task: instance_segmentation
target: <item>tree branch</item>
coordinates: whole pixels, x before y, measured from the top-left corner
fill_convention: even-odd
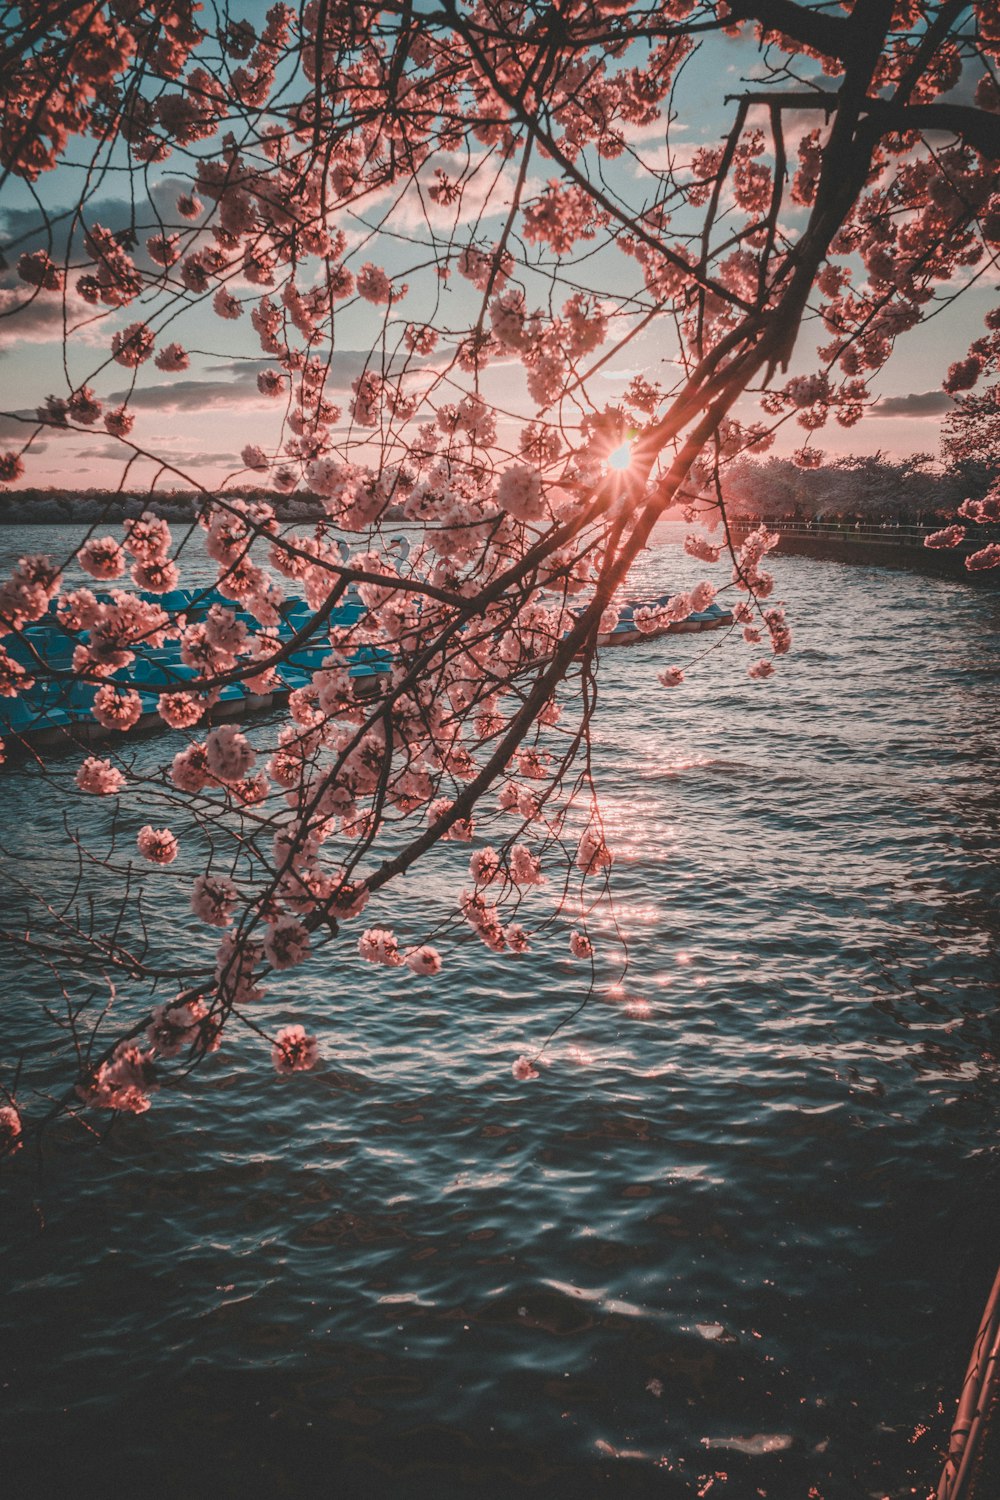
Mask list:
[[[967,105],[948,103],[914,104],[900,107],[889,101],[868,100],[865,108],[868,118],[878,125],[880,131],[919,132],[939,131],[956,135],[988,160],[1000,160],[1000,116]]]
[[[783,33],[827,56],[845,58],[849,49],[851,25],[847,18],[800,6],[791,0],[730,0],[729,9],[731,20],[757,20],[763,27]]]

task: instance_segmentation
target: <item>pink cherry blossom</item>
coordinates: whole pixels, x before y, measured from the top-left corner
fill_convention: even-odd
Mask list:
[[[580,838],[576,859],[577,867],[586,875],[594,874],[603,869],[609,868],[613,862],[611,853],[601,833],[593,828],[588,828]]]
[[[110,411],[106,411],[103,418],[106,429],[112,436],[125,439],[133,429],[135,422],[135,414],[123,406]]]
[[[391,966],[397,966],[403,962],[395,936],[391,931],[381,928],[372,928],[364,932],[359,939],[358,950],[362,958],[369,962]]]
[[[263,956],[262,945],[254,941],[247,941],[231,929],[223,933],[216,954],[215,978],[218,996],[224,1003],[236,1006],[242,1006],[260,1001],[264,996],[264,990],[255,971]]]
[[[35,680],[20,663],[11,658],[4,648],[0,646],[0,697],[16,697],[19,693],[29,690],[33,685]]]
[[[160,349],[155,358],[154,364],[162,371],[173,373],[182,371],[188,368],[190,362],[188,354],[178,342],[171,342]]]
[[[77,1086],[77,1094],[87,1105],[128,1114],[142,1114],[150,1108],[150,1093],[158,1087],[152,1049],[144,1050],[133,1042],[123,1042],[116,1047],[110,1059],[102,1063]]]
[[[191,908],[195,915],[210,925],[224,927],[229,925],[240,895],[234,885],[227,877],[204,874],[195,879],[192,890]]]
[[[488,884],[497,878],[500,870],[500,859],[496,851],[490,845],[480,850],[475,851],[471,857],[469,867],[473,880],[479,885]]]
[[[795,451],[792,456],[793,462],[800,468],[807,470],[816,469],[822,466],[824,455],[822,451],[812,447],[804,447]]]
[[[965,561],[966,568],[970,571],[979,571],[1000,566],[1000,544],[990,543],[983,548],[968,556]]]
[[[142,701],[138,693],[113,683],[105,683],[96,693],[93,704],[93,714],[95,719],[106,728],[124,732],[133,727],[142,715]]]
[[[220,287],[213,298],[213,309],[218,317],[230,320],[238,319],[243,313],[243,306],[226,288]]]
[[[18,1110],[12,1104],[0,1105],[0,1160],[3,1156],[14,1154],[20,1147],[22,1143],[22,1122]]]
[[[245,778],[256,760],[256,752],[239,729],[227,724],[212,730],[206,738],[205,749],[207,768],[213,775],[226,782],[237,782]]]
[[[471,819],[465,818],[456,818],[442,837],[446,840],[460,842],[468,842],[472,839],[474,832],[474,825]],[[428,823],[434,823],[451,810],[453,803],[450,798],[439,798],[430,803],[427,814]]]
[[[72,393],[67,405],[68,414],[77,422],[83,425],[92,426],[100,419],[102,411],[102,405],[89,386],[85,385]]]
[[[205,701],[192,694],[185,692],[170,692],[159,695],[157,705],[158,714],[172,728],[183,729],[192,727],[203,717],[206,706]]]
[[[80,565],[94,578],[106,580],[121,576],[125,569],[125,555],[120,545],[112,536],[93,538],[79,548],[77,555]]]
[[[208,769],[204,744],[193,744],[176,753],[171,764],[170,778],[174,786],[184,792],[195,793],[199,792],[209,785],[217,784]]]
[[[684,548],[685,552],[691,556],[706,562],[713,563],[718,560],[722,550],[719,545],[711,543],[699,536],[692,534],[685,537]]]
[[[62,290],[65,282],[64,275],[45,250],[22,253],[17,262],[17,273],[22,280],[45,291],[58,292]]]
[[[135,562],[130,570],[130,574],[137,587],[153,593],[164,593],[176,588],[180,580],[180,569],[171,559],[158,558],[145,563]]]
[[[356,285],[358,293],[368,301],[377,304],[387,304],[393,299],[392,284],[385,271],[369,262],[364,265],[356,274]]]
[[[137,322],[114,334],[112,340],[112,356],[118,363],[130,368],[135,368],[151,356],[154,346],[154,335],[146,324]]]
[[[764,658],[759,660],[751,665],[748,670],[748,676],[757,680],[764,679],[774,674],[774,667],[772,662],[768,659]]]
[[[264,941],[264,952],[272,967],[277,970],[284,970],[302,963],[310,952],[309,932],[295,918],[284,916],[271,923]]]
[[[259,472],[266,472],[270,465],[267,455],[263,449],[254,444],[248,444],[242,449],[241,456],[242,461],[246,467]]]
[[[973,355],[951,365],[944,383],[944,389],[952,394],[969,389],[976,384],[983,370],[983,361],[980,357]]]
[[[497,492],[497,503],[516,520],[528,521],[538,519],[544,512],[541,482],[538,473],[525,465],[518,464],[506,469],[500,479]]]
[[[318,1061],[319,1053],[317,1037],[307,1034],[303,1026],[296,1024],[283,1027],[277,1034],[271,1053],[273,1065],[279,1074],[290,1074],[297,1071],[306,1071],[312,1069]]]
[[[143,825],[137,836],[137,846],[143,857],[152,863],[163,865],[171,864],[177,857],[179,848],[177,837],[168,829],[155,829],[150,825]]]
[[[570,948],[574,957],[581,958],[589,958],[593,956],[594,950],[590,939],[586,934],[579,931],[572,931],[570,938]]]
[[[91,757],[87,757],[76,773],[76,784],[82,791],[101,796],[112,795],[122,790],[125,784],[125,776],[107,760]]]
[[[509,874],[512,881],[516,886],[539,885],[545,884],[545,877],[542,873],[539,860],[525,844],[515,844],[510,851],[509,862]]]
[[[787,623],[783,606],[774,606],[763,611],[762,616],[769,633],[771,648],[774,655],[786,655],[791,648],[791,631]]]
[[[538,1071],[527,1057],[522,1055],[517,1058],[511,1068],[512,1076],[518,1081],[529,1081],[539,1078]]]
[[[287,392],[287,381],[279,372],[272,370],[261,370],[257,376],[257,383],[258,389],[262,394],[275,399],[279,399]]]
[[[509,923],[504,930],[504,935],[509,952],[516,954],[528,951],[530,946],[528,934],[521,923]]]
[[[180,236],[176,235],[157,235],[149,236],[146,241],[146,250],[151,259],[157,264],[167,268],[175,264],[180,254],[179,248]]]
[[[145,511],[138,518],[126,518],[125,525],[126,536],[123,544],[126,551],[139,561],[145,563],[159,561],[166,557],[171,541],[171,535],[168,523],[161,517],[150,511]]]
[[[429,945],[424,945],[407,950],[404,955],[404,963],[415,973],[424,977],[436,975],[441,970],[442,964],[439,952],[433,947]]]
[[[151,1053],[166,1058],[173,1057],[202,1040],[211,1037],[211,1029],[205,1026],[210,1012],[202,1000],[196,999],[163,1004],[154,1007],[151,1014],[151,1022],[145,1034]]]
[[[966,538],[966,528],[959,524],[952,524],[947,527],[925,536],[924,541],[924,546],[930,548],[949,548],[957,546]]]
[[[828,399],[830,390],[828,377],[823,373],[795,377],[787,382],[784,393],[794,406],[801,408],[810,406]]]

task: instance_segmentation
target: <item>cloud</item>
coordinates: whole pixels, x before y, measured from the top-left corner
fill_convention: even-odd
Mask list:
[[[0,439],[14,438],[24,442],[33,430],[31,424],[35,419],[35,412],[23,410],[0,413]]]
[[[95,318],[95,309],[71,291],[64,296],[44,292],[32,295],[33,289],[21,283],[20,288],[0,288],[0,353],[13,344],[28,342],[37,343],[62,342],[65,336],[71,337],[75,343],[100,344],[108,337]]]
[[[242,470],[244,466],[238,454],[234,452],[211,452],[207,453],[187,453],[173,456],[171,460],[180,468],[221,467]]]
[[[276,369],[274,361],[254,358],[213,364],[206,367],[207,373],[228,377],[220,380],[205,380],[193,377],[137,388],[131,392],[119,390],[104,398],[108,404],[117,405],[128,401],[129,406],[141,409],[198,411],[205,408],[269,408],[276,412],[283,411],[283,403],[260,394],[257,387],[257,374],[262,368]],[[403,358],[388,357],[380,360],[378,352],[345,349],[333,351],[329,356],[325,390],[328,395],[347,395],[355,379],[367,369],[383,373],[402,368]],[[408,369],[415,372],[432,361],[430,356],[411,357],[407,361]]]
[[[174,181],[160,181],[151,185],[146,195],[139,190],[134,204],[130,199],[106,198],[87,202],[82,223],[76,206],[54,208],[48,212],[31,209],[5,208],[0,216],[0,232],[3,238],[3,251],[8,261],[14,263],[22,252],[45,249],[61,264],[72,247],[72,259],[80,260],[83,254],[84,226],[99,224],[116,234],[134,230],[139,240],[137,260],[146,270],[153,266],[142,251],[145,236],[159,231],[162,223],[176,221],[175,203],[177,194],[185,189],[185,183]]]
[[[615,369],[603,368],[596,373],[599,379],[615,382],[626,382],[639,375],[647,376],[649,372],[649,366]]]
[[[467,153],[437,153],[418,170],[421,195],[411,185],[400,194],[398,186],[375,192],[351,210],[362,226],[370,219],[377,221],[389,212],[394,228],[410,228],[428,225],[447,231],[459,224],[507,212],[517,174],[495,151],[482,150]],[[85,221],[88,226],[98,223],[115,233],[136,230],[139,245],[130,251],[141,268],[149,271],[152,265],[144,251],[145,236],[159,231],[162,223],[191,235],[194,225],[177,222],[176,196],[190,185],[181,178],[165,178],[152,183],[134,204],[127,199],[99,198],[86,203]],[[35,208],[9,208],[0,212],[0,229],[5,257],[13,264],[21,253],[45,247],[57,262],[65,260],[71,235],[75,259],[82,257],[83,227],[72,204],[43,213]],[[427,198],[427,189],[435,183],[434,170],[440,167],[454,180],[462,178],[462,201],[447,207]],[[532,179],[526,184],[525,197],[530,197],[544,187],[543,179]],[[365,238],[363,227],[356,237]],[[350,238],[356,234],[345,226]],[[207,204],[209,215],[215,205]]]
[[[223,374],[239,377],[245,376],[248,371],[255,372],[260,369],[273,366],[273,361],[266,358],[250,358],[229,360],[219,363],[205,365],[206,372],[212,374]]]
[[[20,448],[28,435],[30,430],[20,425],[8,424],[4,418],[0,416],[0,441],[16,444]],[[26,462],[47,450],[49,446],[48,442],[36,439],[32,444]]]
[[[112,442],[106,442],[94,447],[88,446],[85,451],[87,458],[108,458],[126,461],[131,455],[131,450],[123,444]]]
[[[895,417],[906,418],[941,415],[950,411],[955,404],[952,398],[942,390],[938,389],[930,391],[883,398],[867,410],[867,416],[880,418]]]
[[[237,454],[233,452],[205,452],[186,450],[182,451],[164,451],[160,456],[168,464],[179,469],[219,466],[234,468],[241,468],[242,464]],[[94,447],[87,447],[86,452],[87,459],[108,459],[124,462],[130,457],[130,451],[126,445],[110,442]]]
[[[403,370],[404,356],[381,356],[378,348],[368,351],[357,349],[339,349],[316,357],[327,367],[326,390],[348,390],[355,379],[368,369],[387,374],[394,370]],[[275,361],[268,359],[240,359],[206,366],[207,373],[225,374],[241,384],[250,383],[256,388],[257,371],[265,368],[276,369]],[[405,359],[406,368],[412,369],[430,362],[430,356],[417,357],[411,355]]]
[[[132,408],[162,411],[197,411],[207,408],[267,407],[277,405],[257,391],[255,371],[249,371],[244,379],[234,377],[227,381],[208,381],[191,378],[138,388],[132,391],[119,390],[104,398],[106,404],[116,406],[126,402]]]
[[[75,206],[50,210],[7,208],[2,213],[2,228],[5,254],[16,259],[21,252],[44,248],[58,261],[64,257],[71,234],[75,242],[82,244],[83,226],[77,218]],[[126,199],[99,199],[86,206],[86,224],[99,223],[117,234],[133,226],[133,205]]]
[[[137,411],[198,413],[212,411],[271,411],[277,419],[284,412],[284,403],[262,395],[257,388],[257,373],[264,368],[276,368],[272,360],[252,358],[214,363],[206,367],[206,373],[225,378],[203,379],[190,374],[186,377],[99,394],[105,408],[111,408],[125,404]],[[402,361],[387,358],[383,366],[377,357],[359,350],[341,350],[332,352],[326,387],[328,395],[344,398],[349,392],[352,381],[367,368],[378,370],[401,367]],[[0,438],[27,438],[36,419],[34,410],[12,409],[0,416]],[[419,383],[427,374],[425,367],[434,365],[431,355],[408,360],[411,373]],[[35,332],[34,340],[44,340],[44,332]],[[0,322],[0,347],[3,339],[3,326]],[[0,307],[4,294],[0,289]],[[58,428],[50,431],[60,436]]]
[[[485,151],[464,156],[440,152],[432,155],[402,191],[397,187],[388,188],[365,199],[353,208],[354,215],[363,225],[388,224],[395,230],[429,229],[447,235],[458,231],[460,226],[475,224],[506,214],[513,200],[518,174],[509,163],[502,162],[495,152]],[[435,173],[439,168],[454,182],[461,182],[462,197],[449,205],[437,202],[427,195],[435,183]],[[546,182],[538,176],[529,176],[522,187],[521,198],[526,202],[543,191]],[[480,239],[489,238],[482,232]]]
[[[640,124],[629,122],[618,122],[616,127],[620,132],[627,145],[634,146],[654,140],[662,141],[668,133],[668,125],[659,115],[656,119]],[[672,120],[669,125],[670,134],[686,132],[690,128],[688,124]]]

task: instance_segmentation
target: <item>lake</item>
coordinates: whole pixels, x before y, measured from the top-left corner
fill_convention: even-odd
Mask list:
[[[446,965],[436,982],[362,963],[351,934],[281,980],[265,1003],[268,1020],[299,1019],[321,1039],[317,1072],[278,1079],[259,1040],[238,1033],[179,1089],[160,1092],[147,1116],[121,1121],[101,1144],[65,1123],[48,1135],[41,1160],[24,1150],[1,1181],[3,1229],[2,1425],[9,1495],[302,1496],[639,1496],[790,1500],[925,1495],[935,1486],[969,1351],[998,1260],[998,776],[1000,594],[913,575],[788,556],[773,565],[795,639],[770,682],[745,677],[754,652],[718,635],[674,637],[603,655],[593,753],[615,860],[612,905],[595,913],[596,979],[567,954],[567,922],[549,924],[525,956],[493,955],[466,931],[440,944]],[[65,811],[97,842],[107,835],[108,804],[48,797],[30,768],[4,769],[0,841],[38,883],[66,881]],[[40,1004],[57,998],[52,973],[6,951],[3,1058],[45,1052]],[[391,909],[400,932],[446,917],[465,852],[450,846],[408,877]],[[636,585],[666,589],[698,576],[669,527],[636,569]],[[148,911],[155,942],[185,943],[194,921],[168,881]],[[560,1024],[531,1083],[515,1082],[510,1065]],[[6,553],[66,545],[66,529],[30,536],[0,535]],[[169,734],[138,742],[140,764],[158,766],[180,742]],[[662,689],[656,673],[698,657],[681,688]],[[8,885],[6,930],[24,929],[22,897]]]

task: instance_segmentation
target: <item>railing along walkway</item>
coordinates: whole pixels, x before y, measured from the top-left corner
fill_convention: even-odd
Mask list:
[[[982,1318],[965,1377],[951,1434],[948,1454],[937,1492],[937,1500],[966,1500],[971,1495],[978,1461],[981,1455],[986,1425],[997,1388],[997,1378],[1000,1367],[1000,1272],[998,1272]]]
[[[730,521],[731,531],[740,534],[755,529],[760,523],[786,537],[825,538],[847,541],[872,541],[922,547],[927,536],[945,527],[946,522],[923,525],[905,523],[841,522],[810,521],[761,518],[749,519],[740,517]],[[969,524],[965,546],[983,547],[990,542],[1000,541],[1000,526],[989,527]]]

